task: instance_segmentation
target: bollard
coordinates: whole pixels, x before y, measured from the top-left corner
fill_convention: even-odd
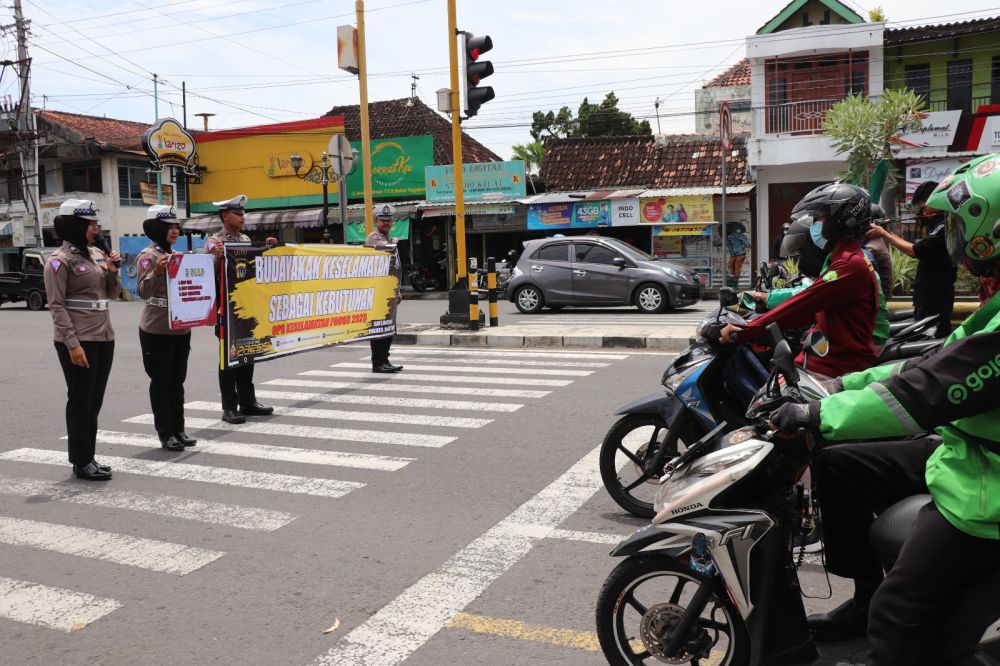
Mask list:
[[[487,276],[489,319],[489,327],[495,327],[499,326],[497,296],[497,285],[496,262],[494,257],[487,258]]]
[[[478,280],[477,261],[475,258],[469,258],[468,278],[470,302],[469,303],[469,320],[470,330],[479,330]]]

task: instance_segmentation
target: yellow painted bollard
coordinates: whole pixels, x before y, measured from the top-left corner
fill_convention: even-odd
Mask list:
[[[479,326],[479,310],[478,279],[477,262],[475,258],[469,258],[468,280],[470,300],[469,307],[470,330],[478,330]]]
[[[489,317],[489,327],[497,327],[499,324],[497,297],[497,285],[496,262],[494,257],[487,258],[487,278]]]

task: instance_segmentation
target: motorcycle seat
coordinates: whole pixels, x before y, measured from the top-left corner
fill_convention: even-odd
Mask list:
[[[883,563],[884,568],[888,570],[894,562],[907,536],[912,529],[920,509],[932,501],[930,494],[921,494],[908,497],[892,505],[887,509],[880,513],[870,528],[869,535],[870,543],[876,548]]]
[[[914,315],[914,310],[911,308],[900,310],[890,311],[889,316],[889,321],[896,321],[908,319],[913,319]]]

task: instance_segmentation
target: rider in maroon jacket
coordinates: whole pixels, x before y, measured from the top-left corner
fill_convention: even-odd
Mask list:
[[[784,330],[814,324],[813,329],[826,334],[832,352],[826,356],[810,356],[808,370],[831,377],[867,369],[875,364],[877,356],[872,337],[879,301],[879,287],[875,273],[861,250],[861,238],[869,226],[870,202],[866,192],[853,184],[832,183],[817,188],[805,196],[795,207],[792,214],[795,221],[783,245],[783,253],[794,254],[794,245],[810,241],[829,254],[819,279],[809,287],[772,310],[741,327],[729,325],[722,331],[721,340],[725,342],[745,342],[764,338],[767,325],[776,321]],[[805,238],[806,228],[810,238]],[[798,228],[799,234],[791,233]]]

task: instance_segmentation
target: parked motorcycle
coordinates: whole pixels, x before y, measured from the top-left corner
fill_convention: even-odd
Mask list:
[[[423,292],[436,289],[438,286],[438,279],[431,269],[418,263],[410,264],[408,272],[409,281],[414,290],[418,292]]]
[[[726,665],[811,663],[817,656],[797,582],[793,538],[799,530],[806,500],[797,483],[808,463],[809,452],[802,436],[776,443],[766,417],[784,401],[806,402],[817,388],[794,364],[791,349],[776,328],[768,330],[774,342],[773,369],[747,413],[751,424],[735,431],[723,422],[666,465],[655,499],[656,516],[650,524],[620,542],[611,555],[626,558],[609,574],[599,595],[596,610],[597,633],[605,658],[613,665],[656,663],[698,663],[703,659]],[[992,623],[975,646],[951,646],[948,627],[971,621],[957,610],[944,626],[926,658],[928,664],[956,663],[943,656],[956,649],[975,650],[978,665],[1000,665],[1000,619]],[[871,531],[874,544],[890,567],[916,515],[912,497],[891,507],[876,520]],[[956,600],[981,592],[971,587],[956,592]],[[973,618],[977,624],[989,623],[993,618]]]

